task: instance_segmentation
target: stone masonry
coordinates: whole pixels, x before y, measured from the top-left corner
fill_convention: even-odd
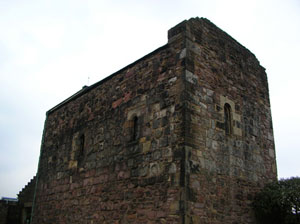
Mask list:
[[[253,195],[267,183],[277,178],[277,173],[267,77],[264,69],[252,53],[205,18],[193,18],[177,25],[168,31],[168,43],[140,59],[92,86],[86,87],[47,112],[42,142],[34,204],[33,223],[169,223],[202,223],[206,224],[233,223],[256,223],[251,206]]]

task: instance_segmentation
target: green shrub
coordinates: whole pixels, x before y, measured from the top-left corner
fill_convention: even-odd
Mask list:
[[[256,217],[259,223],[266,224],[296,224],[294,223],[300,224],[300,177],[293,177],[289,179],[283,179],[267,185],[256,195],[253,204],[254,209]]]

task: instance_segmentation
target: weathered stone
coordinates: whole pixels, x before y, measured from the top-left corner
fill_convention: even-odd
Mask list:
[[[151,143],[152,142],[148,141],[144,143],[143,144],[143,153],[146,153],[150,151]]]
[[[187,81],[193,84],[197,84],[198,76],[195,75],[191,72],[187,70],[186,69],[185,77]]]

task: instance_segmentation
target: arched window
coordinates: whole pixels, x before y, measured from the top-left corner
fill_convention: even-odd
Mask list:
[[[134,141],[138,139],[138,117],[136,116],[135,115],[132,121],[132,140]]]
[[[80,137],[79,142],[79,156],[83,156],[84,152],[85,137],[83,133]]]
[[[229,104],[227,103],[225,103],[224,108],[224,126],[226,135],[230,135],[232,132],[232,123],[231,112],[231,108]]]

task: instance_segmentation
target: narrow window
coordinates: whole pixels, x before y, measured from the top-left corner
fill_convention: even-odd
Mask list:
[[[83,156],[84,152],[85,137],[83,133],[80,137],[79,142],[79,156]]]
[[[132,128],[133,128],[132,133],[132,139],[133,141],[137,140],[138,136],[138,117],[136,116],[134,117],[132,123],[133,121]]]
[[[225,131],[226,135],[230,135],[232,132],[232,123],[231,119],[232,121],[231,114],[231,108],[229,104],[227,102],[224,106],[224,121]]]

